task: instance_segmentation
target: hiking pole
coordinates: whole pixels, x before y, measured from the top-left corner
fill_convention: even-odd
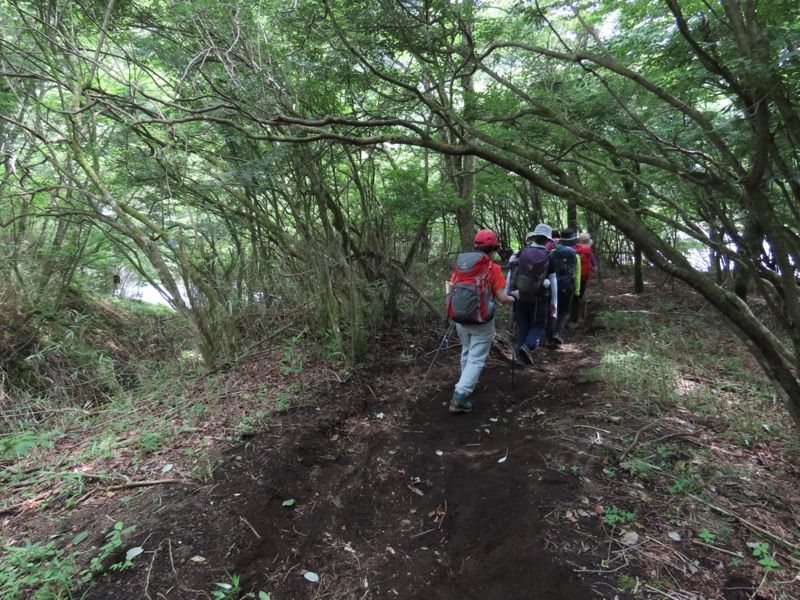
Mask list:
[[[515,367],[516,359],[514,349],[514,345],[512,341],[509,341],[509,344],[511,352],[511,384],[512,390],[514,387]]]
[[[511,387],[514,388],[514,367],[516,358],[514,350],[514,336],[508,331],[508,325],[505,325],[498,335],[498,337],[506,343],[506,345],[511,353]],[[514,322],[512,321],[510,326],[514,327]]]
[[[515,368],[516,361],[515,350],[515,345],[514,341],[515,337],[515,322],[512,315],[510,319],[510,327],[506,326],[506,334],[507,332],[506,341],[510,349],[511,363],[511,387],[514,388]]]
[[[428,369],[423,379],[424,382],[430,373],[436,361],[441,350],[446,342],[452,331],[455,325],[455,321],[451,321],[449,326],[444,336],[441,341],[434,357],[430,364]]]

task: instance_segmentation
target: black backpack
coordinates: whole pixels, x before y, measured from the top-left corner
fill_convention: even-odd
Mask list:
[[[577,252],[572,248],[568,246],[556,245],[551,253],[553,267],[556,274],[559,294],[564,293],[572,293],[575,289],[575,276],[577,260]]]
[[[519,253],[516,269],[512,278],[512,290],[518,290],[520,294],[520,301],[530,303],[549,298],[550,293],[549,286],[544,285],[548,273],[550,260],[549,253],[545,248],[528,246]]]

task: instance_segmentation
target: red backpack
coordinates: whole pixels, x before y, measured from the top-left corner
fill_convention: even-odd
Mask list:
[[[446,304],[446,311],[449,318],[457,323],[464,324],[480,324],[488,322],[493,318],[496,304],[493,298],[493,291],[490,285],[490,278],[492,261],[484,252],[474,251],[459,254],[457,258],[457,267],[454,275],[452,291],[447,295]]]
[[[592,253],[591,246],[579,244],[573,247],[578,254],[581,262],[581,281],[588,281],[593,273],[594,271],[591,261]]]

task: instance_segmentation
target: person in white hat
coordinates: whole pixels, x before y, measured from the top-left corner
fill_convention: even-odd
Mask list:
[[[552,244],[552,227],[540,222],[527,236],[528,245],[518,253],[516,263],[510,274],[509,288],[519,292],[519,300],[514,307],[514,320],[517,331],[516,353],[515,360],[518,365],[533,364],[533,353],[538,347],[548,314],[557,316],[558,298],[556,272],[546,244]],[[534,283],[530,288],[525,285],[526,280]]]

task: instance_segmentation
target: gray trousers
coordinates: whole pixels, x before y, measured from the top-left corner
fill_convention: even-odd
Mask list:
[[[495,332],[495,324],[493,320],[488,323],[477,325],[467,325],[457,324],[456,328],[462,345],[461,362],[461,376],[455,387],[456,392],[467,396],[473,392],[490,351]]]

